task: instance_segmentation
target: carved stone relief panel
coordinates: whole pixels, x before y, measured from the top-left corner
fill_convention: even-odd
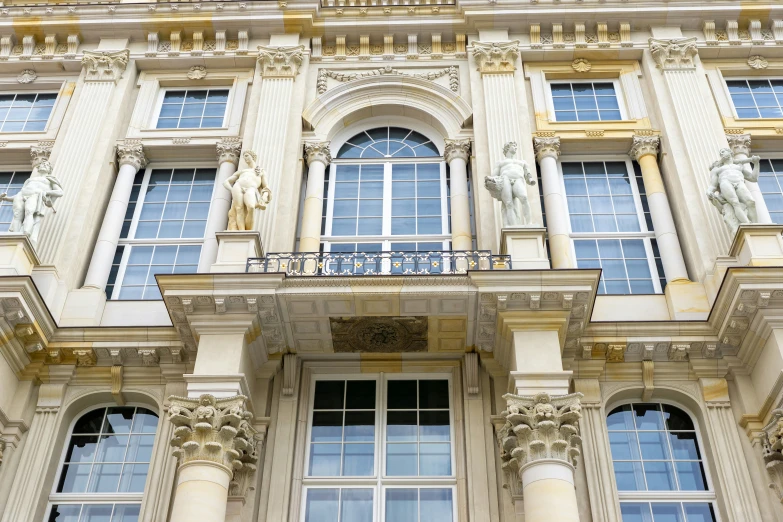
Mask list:
[[[330,318],[330,322],[334,352],[359,352],[382,353],[417,352],[428,351],[428,317],[410,317],[371,317],[349,318]]]

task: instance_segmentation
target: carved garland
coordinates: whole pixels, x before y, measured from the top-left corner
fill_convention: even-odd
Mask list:
[[[353,73],[346,73],[325,69],[320,69],[317,82],[317,91],[319,95],[324,94],[327,90],[327,78],[331,78],[340,82],[347,82],[362,78],[386,75],[394,75],[409,76],[428,80],[432,81],[448,74],[450,90],[455,93],[459,91],[459,77],[458,68],[454,66],[447,67],[442,70],[426,73],[409,74],[390,66],[386,66],[381,68],[369,71]]]

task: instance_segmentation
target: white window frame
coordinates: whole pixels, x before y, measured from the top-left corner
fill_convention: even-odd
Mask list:
[[[208,168],[203,164],[163,163],[154,163],[146,166],[144,176],[139,193],[127,238],[120,238],[117,247],[150,246],[194,246],[199,244],[202,248],[199,256],[203,255],[203,248],[205,237],[200,238],[166,238],[162,239],[154,238],[135,239],[136,230],[144,202],[148,185],[152,171],[158,169],[193,168]],[[124,248],[116,279],[113,284],[112,294],[109,299],[118,301],[127,265],[132,248]],[[210,215],[213,211],[211,204],[214,196],[215,184],[213,184],[213,191],[210,197],[210,207],[206,219],[208,224]],[[215,167],[217,180],[217,165]]]
[[[85,415],[91,411],[113,407],[120,407],[118,403],[107,403],[94,404],[80,411],[71,421],[68,427],[62,449],[57,461],[57,468],[50,494],[47,499],[47,505],[44,520],[48,521],[54,505],[81,504],[129,504],[138,505],[143,508],[144,498],[152,471],[153,459],[149,464],[144,491],[139,493],[60,493],[56,492],[64,467],[64,461],[75,424]],[[154,458],[158,441],[158,434],[162,420],[160,412],[149,405],[138,402],[130,402],[120,406],[124,407],[143,408],[154,412],[158,417],[158,426],[154,435],[154,440],[152,452],[152,458]]]
[[[299,520],[304,522],[306,514],[307,490],[313,488],[336,488],[340,489],[363,488],[373,489],[373,522],[380,522],[384,520],[385,512],[385,492],[387,488],[418,489],[426,488],[451,489],[453,522],[457,522],[458,514],[456,455],[457,448],[455,422],[455,396],[452,372],[412,373],[329,373],[314,373],[310,377],[309,395],[307,405],[307,428],[304,442],[306,446],[302,472],[302,488]],[[442,477],[412,477],[386,476],[386,458],[386,383],[392,380],[444,380],[448,381],[451,458],[451,475]],[[340,381],[359,380],[376,380],[374,476],[358,477],[312,477],[308,475],[309,468],[312,424],[316,382],[330,380]]]
[[[769,80],[783,80],[783,76],[776,75],[778,76],[763,76],[759,77],[737,76],[722,76],[723,80],[722,85],[725,95],[729,103],[733,117],[738,120],[749,121],[772,121],[782,119],[780,118],[768,118],[762,117],[754,118],[742,117],[738,116],[737,110],[732,96],[731,95],[728,84],[729,81],[746,81]],[[783,111],[783,104],[781,104],[781,108]]]
[[[29,131],[0,131],[0,137],[4,137],[8,135],[17,135],[29,136],[37,134],[43,134],[47,133],[56,113],[61,96],[59,91],[54,89],[40,88],[42,89],[30,90],[18,90],[0,91],[0,95],[28,95],[33,94],[37,95],[44,94],[51,94],[55,95],[55,99],[43,130]]]
[[[574,240],[587,239],[599,240],[604,239],[642,239],[644,245],[655,294],[664,293],[659,281],[664,274],[659,274],[655,259],[651,241],[656,239],[655,232],[647,230],[647,224],[640,198],[637,176],[631,159],[627,157],[607,155],[598,157],[582,156],[561,156],[558,161],[559,180],[567,212],[567,221],[569,233],[572,259],[577,260]],[[593,162],[625,162],[628,174],[634,181],[631,185],[632,193],[636,208],[637,216],[642,230],[638,232],[574,232],[571,227],[570,212],[568,205],[568,196],[566,189],[562,163],[571,163],[574,162],[586,163]],[[651,295],[649,294],[600,294],[603,295]]]
[[[161,131],[204,131],[227,130],[226,124],[233,95],[234,94],[231,86],[226,86],[216,85],[214,86],[199,86],[195,87],[185,86],[177,87],[179,86],[160,87],[153,114],[154,116],[151,126],[154,130]],[[159,129],[157,126],[160,118],[160,114],[165,96],[168,91],[181,91],[183,90],[189,92],[216,90],[224,90],[228,91],[228,95],[221,125],[220,127],[175,128],[163,129]]]
[[[687,414],[694,425],[694,429],[704,471],[707,490],[702,492],[698,491],[620,491],[617,484],[613,466],[614,460],[610,453],[610,463],[612,467],[612,482],[618,494],[619,503],[681,503],[695,502],[708,503],[712,505],[716,522],[721,522],[720,511],[716,494],[710,472],[710,457],[707,453],[707,447],[704,443],[698,418],[690,409],[679,403],[664,399],[645,401],[639,397],[635,399],[625,399],[607,404],[603,420],[607,436],[607,445],[609,445],[607,420],[609,414],[615,409],[622,406],[632,404],[654,404],[667,405],[681,410]]]
[[[608,123],[620,121],[629,121],[628,111],[625,102],[620,80],[619,78],[594,78],[590,79],[545,79],[546,85],[546,104],[550,122],[560,124],[595,124]],[[556,119],[556,115],[551,87],[552,84],[566,84],[564,83],[573,84],[596,83],[612,83],[615,91],[615,95],[621,116],[621,120],[588,120],[566,121],[560,121]]]
[[[779,153],[770,153],[761,157],[761,161],[774,161],[778,160],[779,161],[783,160],[783,154]],[[759,184],[759,192],[764,199],[765,194],[772,194],[768,192],[765,193],[762,189]],[[782,185],[781,190],[778,194],[783,194],[783,187]],[[783,171],[781,171],[781,177],[783,177]],[[773,221],[773,223],[779,224],[783,224],[783,223],[777,223]],[[765,203],[766,205],[766,198]]]

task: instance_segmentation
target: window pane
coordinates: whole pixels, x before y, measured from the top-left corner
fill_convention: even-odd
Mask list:
[[[716,520],[714,511],[712,504],[704,503],[685,503],[684,508],[687,522],[713,522]]]
[[[311,435],[312,442],[341,442],[343,437],[343,411],[333,412],[325,412],[317,411],[313,413],[313,423]]]
[[[681,504],[665,503],[652,503],[651,505],[654,522],[684,522]]]
[[[653,491],[672,491],[676,489],[675,481],[672,466],[670,462],[644,462],[643,466],[648,490]]]
[[[608,430],[633,430],[634,428],[633,413],[631,409],[631,405],[626,405],[615,408],[607,417]]]
[[[75,435],[71,437],[66,455],[65,461],[73,463],[89,463],[94,460],[95,452],[97,448],[98,438],[97,436],[77,436]]]
[[[445,444],[423,443],[419,445],[419,476],[447,476],[451,475],[451,471],[450,444]]]
[[[411,489],[390,488],[386,490],[385,507],[385,522],[411,522],[418,519],[418,490]]]
[[[670,459],[667,442],[665,439],[665,432],[639,432],[638,437],[641,450],[642,458],[646,460],[666,460]]]
[[[425,442],[446,441],[450,440],[450,432],[449,411],[421,411],[419,414],[419,440]]]
[[[338,522],[339,500],[339,489],[330,489],[312,488],[307,490],[305,513],[305,522]]]
[[[389,411],[387,414],[387,440],[391,442],[410,441],[417,441],[417,413],[414,411]]]
[[[620,507],[621,507],[622,522],[653,522],[652,516],[650,510],[650,505],[646,503],[621,503]]]
[[[644,477],[642,471],[641,462],[614,462],[614,469],[617,486],[619,491],[645,491],[645,486]]]
[[[92,465],[74,465],[72,464],[63,466],[57,492],[68,493],[81,493],[86,491],[87,485]]]
[[[346,444],[344,447],[344,458],[342,476],[369,476],[373,475],[374,461],[374,444]]]
[[[112,522],[138,522],[138,518],[140,513],[140,505],[115,505],[115,507]]]
[[[695,461],[680,461],[675,463],[680,487],[684,491],[706,491],[706,482],[703,469],[701,462]]]
[[[310,449],[311,454],[310,459],[309,474],[313,476],[339,476],[341,468],[341,454],[342,444],[311,444]]]
[[[340,522],[372,522],[373,516],[373,489],[343,489],[341,492],[341,507]]]
[[[419,490],[420,500],[420,522],[449,522],[453,520],[453,512],[452,489],[447,489],[423,488]]]
[[[93,469],[88,487],[88,492],[103,493],[113,493],[118,491],[119,480],[122,467],[120,464],[96,464]]]
[[[351,380],[347,382],[346,405],[346,409],[375,409],[376,382],[371,380]]]
[[[656,404],[635,404],[633,408],[635,416],[635,421],[637,429],[642,430],[660,430],[664,429],[660,406]]]
[[[127,464],[123,467],[119,490],[121,492],[134,492],[139,493],[144,491],[146,479],[149,468],[149,464]]]
[[[387,444],[387,451],[386,474],[389,476],[418,476],[417,459],[417,444],[404,444],[396,443],[394,444]]]
[[[388,392],[387,403],[389,409],[417,409],[417,381],[413,380],[389,380],[387,388]]]
[[[67,505],[53,505],[48,522],[78,522],[82,505]]]
[[[107,505],[86,505],[83,510],[81,522],[110,522],[113,509],[113,505],[109,504]]]
[[[674,459],[691,460],[699,460],[700,456],[695,432],[677,432],[673,433],[669,433],[669,436]]]
[[[637,437],[635,432],[611,432],[609,435],[610,446],[613,460],[641,460],[641,456],[639,450]]]
[[[448,381],[444,380],[422,380],[418,382],[419,386],[419,408],[424,409],[447,409],[449,406],[448,385]]]
[[[105,435],[100,438],[96,460],[98,462],[123,462],[128,443],[129,436],[125,436]]]

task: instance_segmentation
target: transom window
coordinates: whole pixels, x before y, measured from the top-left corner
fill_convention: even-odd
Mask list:
[[[109,299],[161,299],[155,278],[155,274],[195,273],[197,269],[217,170],[206,168],[149,168],[136,175],[119,245],[115,255],[106,292]]]
[[[72,429],[54,491],[50,497],[49,522],[137,522],[152,453],[158,421],[157,414],[144,408],[124,407],[110,407],[90,411],[77,420]]]
[[[774,80],[768,79],[759,79],[757,80],[730,80],[726,82],[738,118],[783,118],[783,79]]]
[[[21,93],[17,94],[0,94],[0,132],[21,132],[44,131],[57,98],[57,93]]]
[[[620,498],[623,522],[715,522],[713,502],[715,497],[709,486],[699,445],[698,434],[688,413],[670,405],[654,403],[638,403],[620,406],[611,411],[607,417],[607,423],[615,477]]]
[[[309,426],[302,512],[302,520],[306,522],[444,522],[456,520],[452,414],[450,406],[450,382],[446,379],[399,379],[382,376],[374,379],[320,380],[315,381]]]
[[[572,121],[594,121],[623,120],[615,86],[612,81],[603,81],[601,82],[571,82],[567,83],[555,82],[550,83],[551,93],[555,116],[555,121],[563,122]]]
[[[229,90],[225,89],[204,89],[170,90],[165,91],[157,123],[157,129],[194,128],[219,128],[224,126],[224,122],[228,100]]]
[[[22,187],[24,183],[31,175],[31,171],[5,171],[0,173],[0,193],[6,193],[8,197],[12,197],[17,194]],[[12,202],[4,201],[0,201],[0,229],[7,231],[13,219],[13,211]]]
[[[561,164],[575,254],[579,268],[602,268],[602,273],[598,293],[603,294],[645,294],[660,293],[665,286],[665,281],[642,178],[629,161],[592,161],[588,162],[565,162]]]
[[[762,159],[760,165],[760,173],[758,181],[759,186],[773,222],[779,224],[783,223],[783,160],[777,159]]]
[[[358,243],[368,246],[370,252],[387,251],[413,247],[423,243],[434,250],[448,250],[449,224],[448,182],[445,164],[436,146],[422,134],[406,129],[394,127],[381,127],[357,134],[342,146],[329,168],[324,213],[323,234],[325,251],[338,252]]]

